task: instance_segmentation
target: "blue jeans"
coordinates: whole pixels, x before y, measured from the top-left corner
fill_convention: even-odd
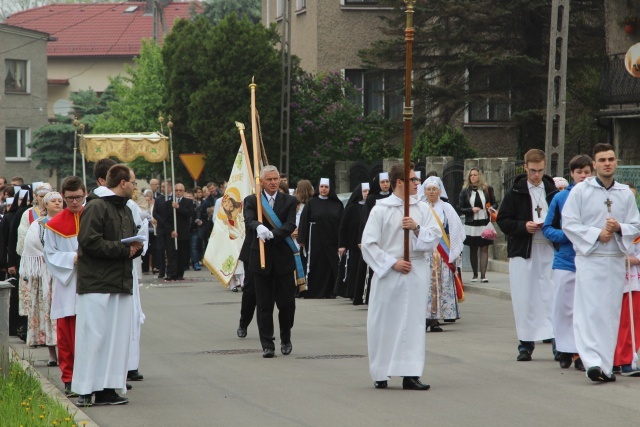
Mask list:
[[[200,261],[203,255],[202,252],[202,240],[199,236],[197,230],[191,232],[190,239],[190,255],[192,263],[196,263]]]

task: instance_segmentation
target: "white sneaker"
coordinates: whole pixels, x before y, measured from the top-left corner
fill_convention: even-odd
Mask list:
[[[471,282],[476,282],[479,280],[477,278],[473,278],[472,277]]]

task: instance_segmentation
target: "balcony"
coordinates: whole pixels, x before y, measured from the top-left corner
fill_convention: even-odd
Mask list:
[[[640,104],[640,79],[632,77],[626,70],[624,63],[625,53],[620,53],[609,55],[606,61],[597,96],[598,103],[609,105]]]

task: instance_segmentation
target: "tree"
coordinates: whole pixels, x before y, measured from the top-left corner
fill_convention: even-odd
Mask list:
[[[246,18],[253,23],[256,24],[260,23],[262,19],[261,0],[206,0],[203,5],[203,14],[213,25],[217,25],[226,17],[232,13],[235,13],[238,18]]]
[[[334,177],[336,160],[358,160],[373,161],[385,157],[397,157],[400,151],[398,145],[389,142],[390,123],[377,113],[363,118],[361,107],[352,101],[357,95],[357,89],[337,72],[330,72],[317,75],[307,74],[300,75],[292,86],[290,154],[290,183],[302,179],[316,179],[320,177]]]
[[[151,40],[143,40],[139,57],[134,58],[134,67],[125,66],[126,75],[111,78],[110,85],[110,94],[105,93],[102,97],[109,110],[99,117],[93,129],[94,133],[123,133],[160,131],[158,116],[163,107],[162,101],[165,89],[164,80],[164,68],[160,47]],[[162,163],[150,163],[143,159],[135,159],[130,165],[135,171],[137,176],[148,179],[159,176],[162,171]],[[169,133],[165,122],[165,134]]]
[[[165,98],[166,112],[174,117],[174,147],[179,153],[203,152],[207,155],[204,179],[227,179],[240,142],[239,134],[234,121],[244,122],[247,128],[246,134],[250,136],[250,92],[248,87],[254,76],[257,86],[256,103],[261,119],[261,128],[267,153],[272,160],[276,159],[279,147],[281,68],[279,52],[274,48],[279,40],[276,30],[238,18],[233,12],[214,27],[205,17],[199,17],[194,21],[183,20],[176,22],[171,33],[166,36],[162,51],[165,68]]]
[[[551,0],[516,0],[508,2],[497,2],[493,0],[427,0],[416,5],[415,22],[416,40],[414,44],[414,105],[416,112],[414,123],[419,129],[428,123],[443,124],[454,124],[468,105],[506,105],[510,107],[512,123],[517,129],[520,153],[530,148],[544,148],[546,98],[550,24]],[[569,71],[602,63],[604,52],[604,3],[596,0],[576,0],[571,3],[571,16],[569,24]],[[373,44],[371,48],[360,54],[366,65],[373,68],[404,68],[404,38],[405,16],[400,12],[396,18],[387,20],[386,33],[389,38]],[[404,3],[400,0],[382,0],[387,4],[400,8]],[[567,122],[571,127],[573,112],[584,108],[568,108]],[[571,92],[579,80],[569,77],[567,90]],[[594,103],[589,101],[584,107],[593,113]],[[578,97],[573,97],[572,102],[584,102]]]
[[[33,142],[28,146],[33,151],[31,158],[38,162],[37,169],[49,170],[50,176],[57,170],[59,177],[71,176],[73,172],[74,134],[73,117],[57,115],[54,122],[40,128],[33,133]],[[101,102],[94,90],[80,90],[69,97],[73,104],[74,113],[85,126],[84,133],[91,133],[92,127],[100,114],[106,110],[106,106]],[[80,153],[78,146],[77,159],[77,175],[82,176]]]

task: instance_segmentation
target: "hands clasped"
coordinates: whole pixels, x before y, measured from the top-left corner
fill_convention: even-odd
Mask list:
[[[273,233],[269,230],[262,224],[257,227],[256,231],[257,233],[257,237],[264,242],[273,238],[274,237]]]
[[[613,238],[613,234],[621,230],[620,224],[613,218],[607,218],[605,228],[602,229],[599,236],[599,240],[604,243],[607,243]]]

